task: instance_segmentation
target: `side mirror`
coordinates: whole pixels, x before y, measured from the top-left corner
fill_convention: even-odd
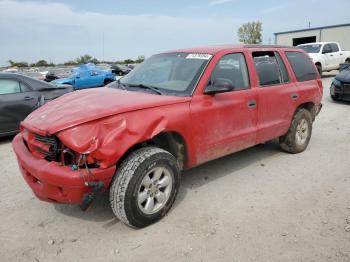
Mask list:
[[[218,78],[211,82],[213,83],[209,85],[205,88],[204,93],[209,95],[213,95],[217,93],[221,93],[228,92],[234,90],[234,88],[233,84],[230,80],[222,78]]]
[[[76,78],[79,79],[80,78],[80,74],[76,74]]]

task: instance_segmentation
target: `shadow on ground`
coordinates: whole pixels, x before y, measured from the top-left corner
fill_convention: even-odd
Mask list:
[[[14,137],[15,136],[8,136],[4,137],[0,137],[0,145],[4,144],[8,144],[8,143],[12,142],[12,141]]]
[[[234,154],[229,155],[184,172],[183,175],[181,185],[177,199],[175,202],[174,207],[175,209],[185,199],[187,192],[203,186],[215,180],[220,179],[228,175],[238,175],[240,170],[245,168],[253,164],[263,164],[264,160],[281,153],[277,141],[275,140]],[[78,218],[83,220],[99,222],[109,222],[103,226],[107,228],[118,222],[113,213],[109,205],[109,199],[108,192],[104,193],[99,195],[94,201],[90,209],[84,212],[76,205],[67,205],[55,204],[55,209],[59,212],[67,216]]]

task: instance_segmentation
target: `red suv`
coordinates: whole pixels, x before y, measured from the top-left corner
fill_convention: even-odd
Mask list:
[[[98,192],[109,190],[111,206],[116,216],[123,222],[134,227],[144,227],[162,218],[172,206],[178,191],[181,171],[275,138],[279,138],[281,148],[288,153],[298,153],[304,151],[310,140],[313,122],[321,107],[322,83],[315,67],[303,50],[289,47],[248,45],[220,46],[186,49],[167,52],[152,56],[120,80],[111,84],[106,88],[79,91],[65,95],[43,106],[28,116],[21,124],[21,133],[14,138],[13,145],[23,176],[37,197],[42,200],[61,203],[78,203],[85,210]]]

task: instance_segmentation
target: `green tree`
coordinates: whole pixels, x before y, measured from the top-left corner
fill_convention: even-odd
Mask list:
[[[49,66],[48,62],[45,60],[39,60],[36,64],[35,62],[35,66],[41,67],[45,67]]]
[[[262,41],[262,23],[259,21],[255,22],[249,22],[244,24],[238,29],[238,33],[239,41],[244,43],[247,44],[260,44]]]
[[[8,60],[8,62],[12,68],[13,67],[15,66],[18,67],[28,67],[28,63],[23,61],[21,62],[15,62],[12,60]]]
[[[125,59],[123,63],[126,64],[131,64],[135,63],[135,61],[131,59],[126,59],[126,61]]]
[[[142,56],[138,56],[138,58],[134,61],[137,63],[141,63],[145,60],[145,56],[141,55]]]

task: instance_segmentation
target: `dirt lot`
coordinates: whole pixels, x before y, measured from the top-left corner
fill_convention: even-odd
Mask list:
[[[39,201],[34,196],[20,175],[11,146],[11,139],[0,139],[0,253],[1,261],[182,261],[342,261],[350,261],[350,228],[350,104],[332,102],[329,96],[329,88],[333,76],[323,78],[325,92],[322,111],[314,124],[313,134],[309,147],[303,154],[291,155],[281,152],[276,142],[270,142],[220,159],[186,172],[183,177],[181,190],[174,207],[166,218],[160,222],[144,229],[138,230],[130,229],[115,219],[109,207],[107,194],[100,196],[89,211],[83,213],[77,206],[55,205]]]

